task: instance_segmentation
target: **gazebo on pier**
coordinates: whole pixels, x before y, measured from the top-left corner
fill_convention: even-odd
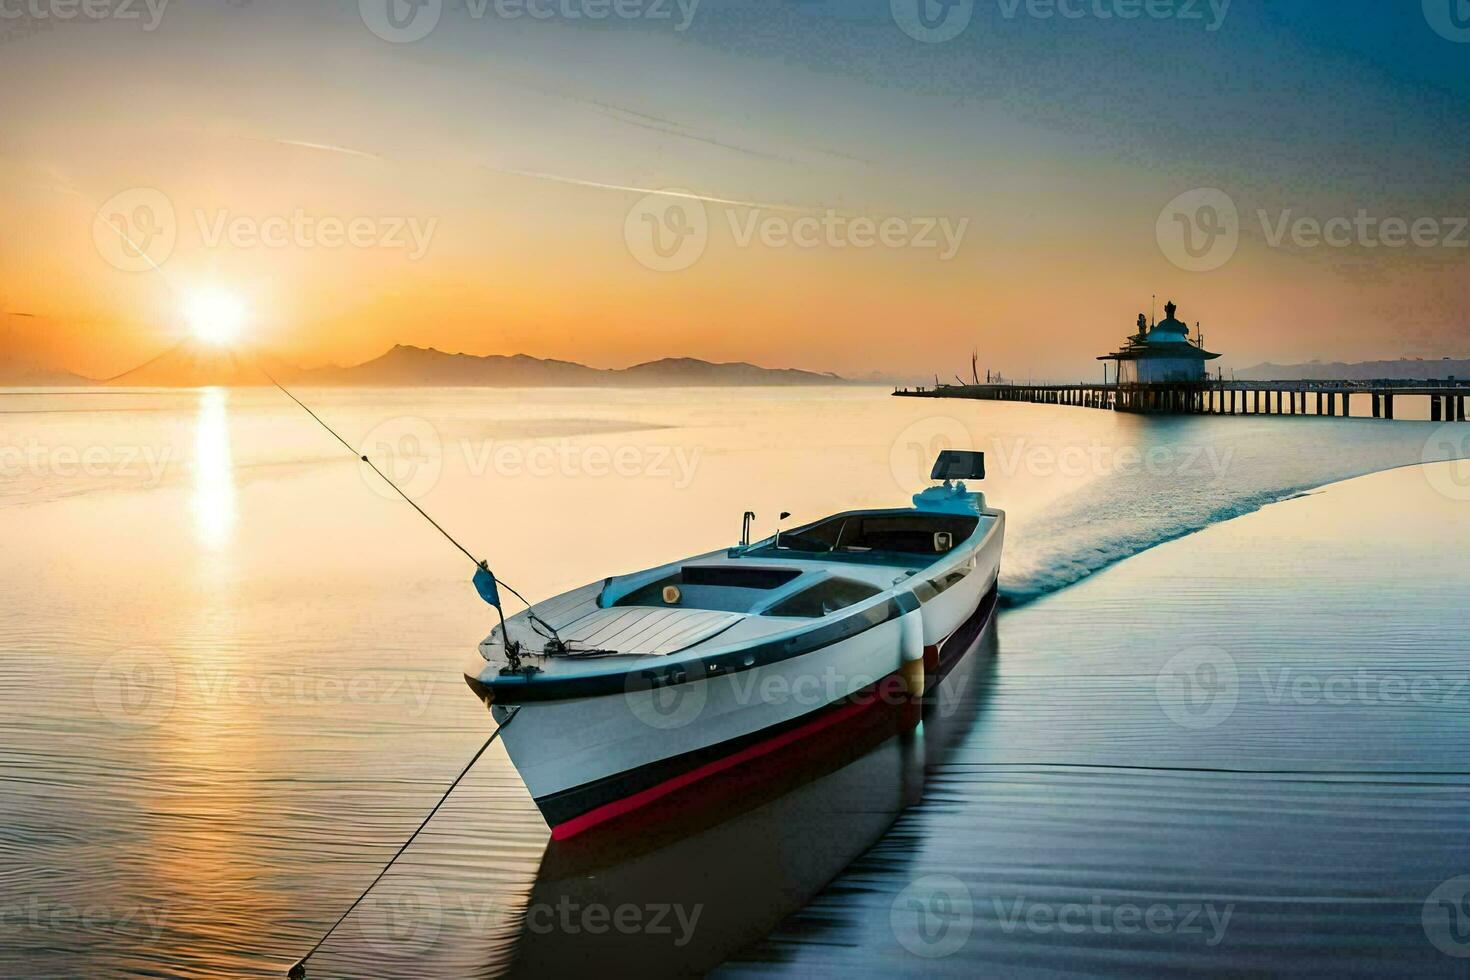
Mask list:
[[[1118,351],[1102,356],[1097,360],[1117,362],[1116,379],[1119,385],[1140,384],[1205,382],[1208,377],[1205,362],[1222,356],[1204,349],[1201,336],[1191,341],[1189,327],[1176,318],[1177,306],[1171,301],[1165,307],[1166,319],[1149,327],[1142,313],[1138,319],[1138,332]]]

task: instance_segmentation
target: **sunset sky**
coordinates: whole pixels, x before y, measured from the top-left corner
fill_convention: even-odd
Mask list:
[[[904,0],[671,1],[617,0],[645,16],[569,17],[614,7],[603,0],[544,0],[543,20],[450,0],[425,38],[384,40],[383,3],[428,17],[400,0],[199,0],[160,5],[96,0],[116,16],[55,20],[56,0],[5,0],[0,27],[0,323],[7,346],[99,377],[123,371],[176,341],[199,289],[240,296],[254,341],[305,365],[366,360],[398,342],[476,353],[525,353],[615,367],[673,354],[844,372],[955,373],[979,347],[981,364],[1015,376],[1100,377],[1095,356],[1116,347],[1155,292],[1203,328],[1227,369],[1274,361],[1470,356],[1470,179],[1470,31],[1448,15],[1452,0],[1234,0],[1150,0],[1166,17],[1110,17],[1142,0],[1073,0],[1070,16],[1033,16],[1053,6],[981,0],[956,38],[916,38],[902,27]],[[1170,202],[1204,188],[1177,207],[1205,222],[1222,192],[1240,216],[1214,255],[1180,254]],[[688,225],[703,252],[661,257],[640,237]],[[105,234],[116,216],[143,221],[148,263]],[[1338,245],[1289,229],[1298,217],[1337,223]],[[865,247],[863,217],[890,235]],[[810,248],[784,240],[804,217]],[[1395,246],[1389,218],[1417,231]],[[665,187],[688,196],[644,200]]]

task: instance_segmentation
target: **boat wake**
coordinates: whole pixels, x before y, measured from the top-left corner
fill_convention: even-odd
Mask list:
[[[1255,426],[1232,433],[1214,426],[1210,432],[1190,431],[1191,439],[1218,438],[1213,450],[1227,463],[1192,480],[1189,473],[1138,470],[1097,477],[1040,515],[1012,515],[1007,564],[1001,578],[1002,605],[1021,606],[1073,584],[1116,563],[1162,544],[1333,483],[1403,466],[1464,458],[1466,440],[1439,438],[1437,427],[1400,423],[1390,426],[1362,420],[1315,421],[1311,426],[1280,427],[1268,435]],[[1168,458],[1186,458],[1200,447],[1170,442]]]

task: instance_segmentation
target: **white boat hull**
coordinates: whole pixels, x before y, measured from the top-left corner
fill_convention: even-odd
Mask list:
[[[523,677],[489,668],[467,678],[502,726],[501,741],[557,838],[566,838],[633,813],[655,801],[738,766],[789,749],[809,737],[873,711],[893,710],[913,703],[912,669],[938,676],[975,643],[993,611],[1003,542],[1004,514],[986,510],[983,532],[917,574],[895,578],[896,585],[872,602],[802,627],[736,641],[718,632],[677,655],[644,656],[615,671],[598,660],[582,674],[564,677],[533,671]],[[569,593],[580,623],[598,622],[598,628],[654,636],[658,623],[643,629],[635,614],[652,615],[641,605],[628,614],[634,626],[622,626],[604,604],[588,610],[594,590]],[[963,635],[963,650],[945,645]]]

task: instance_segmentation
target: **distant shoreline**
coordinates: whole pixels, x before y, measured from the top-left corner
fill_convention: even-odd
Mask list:
[[[725,390],[759,389],[788,391],[806,388],[892,389],[891,381],[844,380],[827,383],[737,383],[589,384],[559,385],[555,384],[351,383],[294,380],[292,385],[303,389],[355,391],[390,390],[430,390],[617,391],[702,389]],[[221,388],[274,390],[269,382],[248,382],[225,384],[178,385],[103,383],[12,384],[0,382],[0,396],[55,394],[121,395],[146,392],[194,392]]]

